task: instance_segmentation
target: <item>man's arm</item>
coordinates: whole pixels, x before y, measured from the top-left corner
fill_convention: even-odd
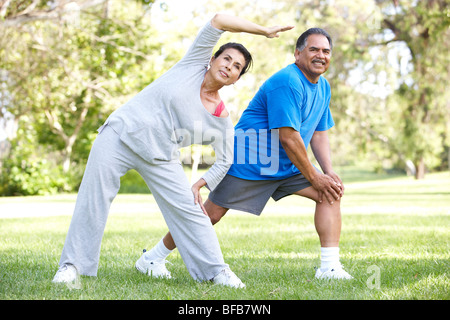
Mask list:
[[[324,173],[332,178],[340,185],[341,189],[340,197],[343,197],[344,186],[340,178],[334,171],[332,166],[331,155],[329,140],[327,131],[315,131],[315,132],[311,140],[311,148],[315,157],[318,162]]]
[[[341,189],[337,184],[333,178],[325,174],[322,174],[316,171],[309,159],[307,153],[303,140],[301,137],[299,132],[290,127],[279,128],[279,138],[281,143],[289,158],[293,163],[318,192],[319,194],[319,200],[321,203],[324,195],[330,203],[333,203],[334,199],[338,200],[340,197]]]

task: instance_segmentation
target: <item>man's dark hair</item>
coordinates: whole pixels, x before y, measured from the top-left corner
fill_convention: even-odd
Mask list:
[[[251,67],[253,62],[252,57],[250,53],[242,44],[231,42],[230,42],[223,45],[218,49],[214,55],[214,59],[221,55],[225,50],[230,48],[238,50],[244,57],[245,61],[245,65],[241,71],[240,76],[241,76],[247,72],[250,68]]]
[[[320,28],[310,28],[301,35],[298,39],[296,45],[296,50],[297,48],[300,52],[301,51],[306,47],[307,43],[307,39],[310,35],[315,34],[323,35],[324,36],[328,39],[331,51],[333,46],[332,44],[332,40],[329,34],[324,30]]]

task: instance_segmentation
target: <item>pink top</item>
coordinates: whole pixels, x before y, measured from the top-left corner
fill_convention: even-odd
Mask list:
[[[216,108],[215,112],[213,114],[214,116],[219,117],[220,117],[220,116],[222,112],[225,108],[224,102],[222,100]]]

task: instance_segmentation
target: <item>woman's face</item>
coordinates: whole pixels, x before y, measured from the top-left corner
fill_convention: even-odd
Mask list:
[[[242,53],[237,50],[232,48],[228,48],[221,53],[217,58],[212,57],[209,71],[214,79],[224,85],[228,85],[233,84],[238,80],[242,71],[245,66],[245,59]]]

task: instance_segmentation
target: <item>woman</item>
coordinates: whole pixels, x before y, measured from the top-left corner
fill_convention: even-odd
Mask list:
[[[160,208],[182,258],[193,278],[200,281],[212,279],[215,283],[236,287],[245,287],[224,261],[217,238],[209,218],[202,212],[199,189],[207,185],[210,190],[214,189],[226,173],[233,159],[233,126],[226,110],[213,114],[220,103],[219,89],[236,82],[247,69],[251,61],[251,56],[243,46],[230,43],[211,59],[212,51],[224,31],[251,33],[271,38],[293,27],[276,27],[266,28],[239,18],[217,13],[201,30],[186,54],[177,64],[124,105],[112,113],[100,129],[91,151],[79,191],[75,209],[60,260],[60,267],[52,282],[73,282],[78,274],[96,276],[97,272],[102,238],[110,206],[119,189],[121,176],[133,168],[143,177]],[[194,144],[211,144],[216,152],[216,162],[204,176],[191,187],[180,163],[178,148]]]

